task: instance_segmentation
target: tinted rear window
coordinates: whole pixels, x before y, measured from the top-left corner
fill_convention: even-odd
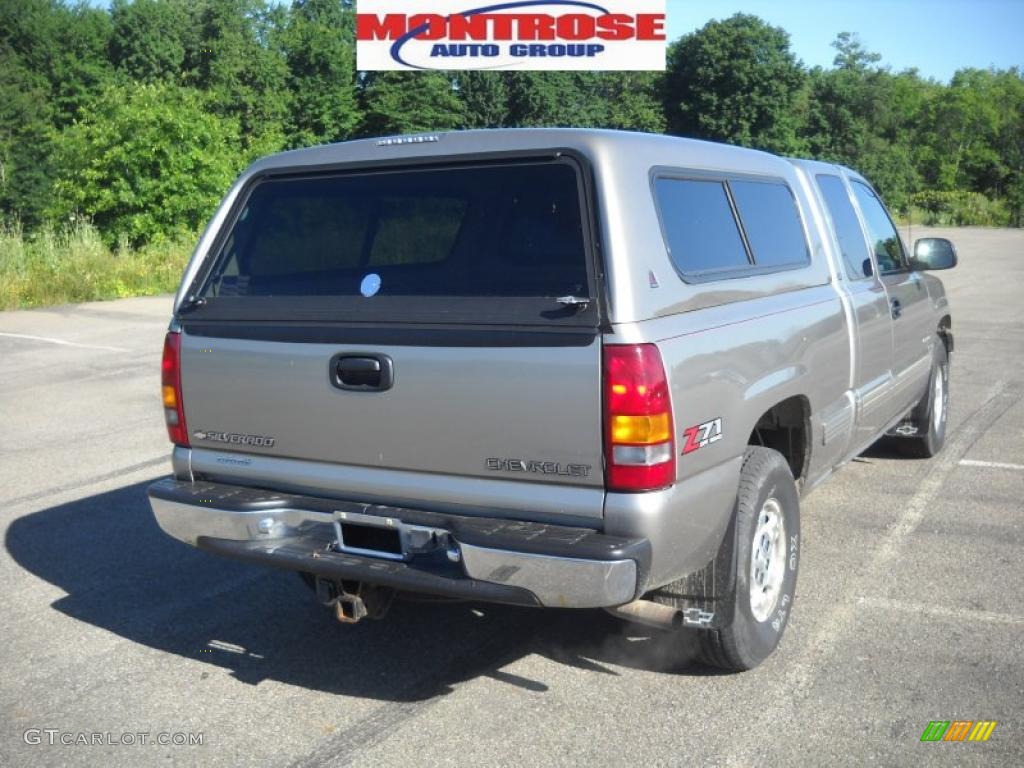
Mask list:
[[[209,298],[221,296],[357,296],[365,291],[369,275],[381,296],[437,297],[553,297],[589,294],[579,189],[576,168],[566,162],[553,162],[369,173],[266,180],[255,185],[241,209],[200,295]]]
[[[864,236],[858,218],[842,181],[837,175],[819,174],[816,179],[835,229],[840,249],[845,263],[848,276],[853,279],[860,279],[871,276],[871,268]],[[869,266],[865,270],[865,262]]]
[[[671,259],[678,270],[684,274],[735,269],[749,265],[747,254],[735,219],[733,215],[724,182],[716,181],[658,178],[656,182],[656,193]]]
[[[781,183],[732,180],[729,183],[740,219],[743,223],[756,266],[767,267],[798,264],[809,260],[805,237],[793,195],[787,186]]]

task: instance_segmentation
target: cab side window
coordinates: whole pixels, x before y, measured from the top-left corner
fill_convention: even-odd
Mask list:
[[[873,246],[881,274],[898,272],[906,268],[906,259],[899,236],[886,210],[874,192],[866,184],[853,180],[852,187],[867,225],[869,240]]]

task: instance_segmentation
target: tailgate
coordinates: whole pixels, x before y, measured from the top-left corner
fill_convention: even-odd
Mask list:
[[[284,343],[192,336],[186,332],[182,343],[183,397],[193,447],[221,447],[239,451],[344,464],[471,476],[576,484],[601,484],[601,408],[598,376],[600,351],[596,338],[586,347],[436,347]],[[392,361],[394,384],[385,391],[342,390],[332,384],[329,363],[339,352],[357,359],[373,359],[385,354]]]
[[[603,485],[599,319],[589,220],[578,161],[555,155],[545,158],[269,177],[254,183],[242,196],[179,321],[182,326],[182,389],[186,420],[193,448],[318,462],[345,468],[359,467],[450,476],[457,494],[459,479],[539,483],[586,489],[594,507],[587,516],[600,515],[601,496],[592,492]]]

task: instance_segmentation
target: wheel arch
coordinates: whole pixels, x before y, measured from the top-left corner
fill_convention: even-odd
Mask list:
[[[946,348],[947,357],[951,357],[954,347],[954,339],[952,331],[952,324],[951,315],[947,314],[940,319],[937,327],[937,331]]]
[[[761,446],[775,450],[782,454],[789,465],[797,484],[801,484],[808,474],[811,456],[811,437],[812,433],[810,400],[806,395],[796,394],[779,401],[762,413],[755,422],[746,444],[753,446]]]

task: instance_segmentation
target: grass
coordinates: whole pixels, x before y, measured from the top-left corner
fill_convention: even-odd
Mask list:
[[[991,199],[979,193],[960,190],[952,191],[926,190],[912,195],[907,209],[900,214],[901,223],[911,221],[927,226],[964,226],[1007,227],[1019,224],[1020,213],[1004,200]]]
[[[0,309],[5,310],[174,292],[196,241],[194,237],[176,239],[135,249],[127,246],[112,249],[105,245],[96,229],[87,223],[79,223],[58,231],[46,229],[27,237],[16,227],[0,227]]]

